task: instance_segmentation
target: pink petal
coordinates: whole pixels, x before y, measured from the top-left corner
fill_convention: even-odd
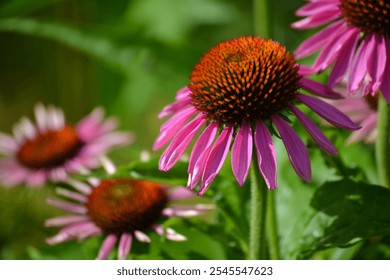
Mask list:
[[[56,193],[65,197],[78,201],[82,203],[86,203],[88,200],[88,199],[85,195],[75,192],[66,189],[60,188],[56,188]]]
[[[372,54],[375,45],[374,36],[367,36],[363,41],[357,51],[351,63],[349,78],[348,83],[348,91],[351,93],[355,93],[361,86],[367,73],[368,61]]]
[[[80,222],[84,222],[89,220],[90,219],[86,216],[82,215],[83,216],[62,216],[49,219],[48,218],[45,222],[45,226],[48,227],[59,226],[59,227],[68,225]]]
[[[159,113],[158,118],[160,119],[170,115],[175,114],[186,107],[187,106],[193,101],[190,97],[191,90],[187,87],[185,87],[183,88],[177,92],[176,97],[176,101],[175,102],[164,107],[162,111]]]
[[[369,86],[368,93],[376,93],[379,89],[382,82],[387,62],[387,57],[385,39],[381,36],[375,35],[373,36],[375,44],[373,51],[372,57],[368,59],[368,72],[372,79],[372,81]]]
[[[386,98],[388,104],[389,103],[390,105],[390,62],[386,64],[388,65],[387,66],[384,72],[384,75],[383,80],[381,86],[381,90],[384,97]],[[387,55],[386,53],[387,58],[390,58],[390,40],[388,39],[386,39],[386,47]]]
[[[341,16],[340,12],[331,11],[327,11],[322,13],[307,17],[299,21],[293,23],[291,26],[296,29],[309,29],[320,26],[333,20]]]
[[[297,59],[303,58],[308,56],[312,54],[318,50],[326,44],[331,39],[336,35],[334,34],[338,34],[338,32],[337,32],[344,23],[344,22],[345,21],[341,20],[330,25],[324,29],[313,36],[306,40],[298,46],[297,50],[295,50],[295,54]]]
[[[253,142],[252,137],[252,131],[249,123],[245,122],[240,128],[235,138],[232,148],[232,153],[231,157],[232,169],[235,176],[240,186],[242,186],[244,183],[248,174],[250,164],[252,157]]]
[[[262,121],[257,122],[254,137],[255,144],[257,153],[258,163],[259,168],[262,174],[266,184],[269,189],[277,189],[277,166],[275,148],[272,139],[271,135],[268,130],[266,126]]]
[[[212,146],[211,146],[216,134],[219,125],[215,122],[210,123],[204,131],[197,140],[193,148],[189,161],[188,169],[189,177],[187,186],[192,190],[196,185],[203,174],[205,164]]]
[[[179,234],[171,228],[164,228],[163,226],[159,225],[152,225],[153,229],[155,230],[157,234],[166,238],[169,240],[178,241],[186,241],[187,239],[186,237],[180,234]]]
[[[64,201],[56,200],[48,198],[47,201],[48,204],[56,207],[65,211],[77,214],[86,214],[87,212],[87,208],[78,204],[68,202]]]
[[[194,193],[187,189],[182,187],[177,187],[179,188],[176,188],[168,194],[168,200],[171,201],[185,200],[188,199],[192,198],[196,195]]]
[[[356,35],[359,31],[355,28],[345,27],[338,31],[338,36],[334,36],[333,39],[330,39],[318,56],[314,63],[313,68],[318,72],[322,72],[332,64],[338,56],[343,47],[345,43],[352,39],[356,37]]]
[[[220,136],[219,136],[210,153],[205,164],[204,172],[202,178],[202,182],[198,194],[200,195],[204,194],[217,174],[221,168],[229,150],[234,128],[232,125],[228,125],[222,132]]]
[[[107,236],[103,242],[97,257],[95,258],[98,260],[102,260],[107,259],[115,244],[117,240],[117,238],[115,235],[111,234]]]
[[[169,142],[183,126],[194,114],[197,110],[193,107],[191,107],[179,112],[176,114],[170,119],[165,123],[161,126],[160,133],[153,146],[153,150],[155,151],[159,149]]]
[[[338,153],[337,149],[334,146],[329,140],[321,131],[316,125],[313,121],[297,108],[293,105],[291,108],[292,111],[311,136],[314,141],[319,145],[322,150],[331,155],[337,155]]]
[[[335,2],[330,1],[326,2],[318,1],[317,2],[313,2],[306,4],[297,10],[295,13],[298,16],[307,16],[325,12],[327,11],[331,11],[335,12],[339,11],[339,6],[334,3]]]
[[[350,36],[348,41],[345,42],[343,48],[341,49],[335,64],[331,72],[329,79],[329,84],[332,88],[333,87],[340,82],[341,82],[343,77],[351,63],[360,35],[359,31],[357,30],[355,35],[354,36]]]
[[[343,113],[331,105],[319,99],[310,96],[304,95],[298,95],[297,98],[299,100],[310,108],[319,115],[330,123],[337,127],[343,128],[347,130],[356,130],[360,128],[360,126],[356,124],[348,117]]]
[[[132,243],[132,235],[129,233],[122,233],[122,235],[121,235],[118,247],[118,259],[121,260],[125,260],[127,257],[130,251]]]
[[[335,92],[328,86],[313,80],[305,78],[301,78],[301,84],[303,89],[307,90],[307,91],[316,95],[322,97],[330,99],[339,99],[343,97],[340,94]]]
[[[378,114],[374,113],[372,114],[367,116],[363,122],[361,124],[362,128],[360,130],[353,132],[347,140],[346,142],[347,144],[351,144],[359,141],[365,138],[376,128],[377,124],[377,115]]]
[[[163,211],[163,215],[170,217],[191,217],[200,215],[205,213],[215,208],[214,205],[208,204],[198,204],[196,205],[189,205],[191,206],[185,205],[175,205],[164,209]]]
[[[287,122],[277,115],[273,115],[272,119],[280,134],[282,140],[285,146],[291,163],[297,174],[305,181],[309,182],[311,179],[311,172],[310,159],[305,145],[300,138],[293,129],[289,126]]]
[[[26,179],[26,183],[31,186],[34,187],[40,187],[46,182],[47,178],[47,173],[43,170],[34,170],[32,173],[31,171],[29,175]]]
[[[165,171],[169,170],[180,158],[191,141],[195,135],[201,127],[206,121],[200,113],[195,119],[190,122],[179,131],[168,147],[162,155],[159,162],[159,169]]]
[[[137,230],[135,230],[134,233],[134,235],[138,241],[145,243],[149,243],[151,242],[151,238],[150,240],[149,236],[142,232]]]

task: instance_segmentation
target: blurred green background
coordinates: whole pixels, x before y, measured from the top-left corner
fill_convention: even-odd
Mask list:
[[[254,35],[253,17],[253,3],[249,0],[128,0],[105,1],[101,0],[0,0],[0,131],[11,133],[13,125],[24,115],[33,117],[33,108],[36,103],[53,104],[64,109],[68,122],[75,123],[97,106],[103,106],[109,115],[120,119],[120,130],[133,131],[137,138],[132,145],[111,154],[116,163],[125,164],[137,159],[141,150],[150,150],[162,122],[156,119],[158,112],[166,105],[172,102],[177,90],[186,85],[193,66],[208,49],[221,41],[239,36]],[[0,188],[0,259],[92,259],[96,255],[101,239],[95,238],[82,243],[70,242],[53,247],[46,246],[44,239],[56,233],[57,229],[45,229],[44,220],[61,213],[44,204],[46,197],[54,195],[52,186],[38,190],[21,187],[12,189]],[[177,231],[191,237],[186,245],[168,243],[154,235],[151,247],[136,244],[134,258],[143,259],[152,258],[202,259],[245,258],[241,249],[245,249],[244,241],[246,234],[240,214],[248,216],[246,205],[241,206],[239,197],[249,198],[248,185],[238,189],[229,169],[227,179],[220,180],[218,192],[210,190],[211,197],[227,209],[215,225],[206,226],[197,221],[173,222]],[[311,228],[305,229],[307,224],[296,222],[311,217],[309,202],[315,188],[336,174],[333,169],[327,171],[326,161],[318,151],[310,151],[313,161],[315,178],[312,187],[305,184],[294,175],[285,154],[278,155],[281,187],[278,196],[283,258],[296,258],[301,249],[302,235],[312,233]],[[292,30],[289,25],[296,19],[294,11],[303,4],[304,0],[269,0],[272,12],[270,17],[272,37],[292,51],[312,31],[306,32]],[[369,160],[358,163],[365,168],[365,177],[373,178],[375,173],[372,158],[372,149],[355,146],[345,150],[342,158],[344,163],[350,163],[357,153],[366,155]],[[361,249],[356,246],[346,250],[326,251],[312,258],[351,258]],[[370,258],[386,258],[390,256],[390,250],[386,245],[381,252],[369,246]],[[336,144],[341,147],[344,138],[340,138]],[[217,227],[218,223],[223,224],[223,230]],[[359,258],[366,258],[365,254],[360,254]],[[284,150],[279,142],[279,151]]]

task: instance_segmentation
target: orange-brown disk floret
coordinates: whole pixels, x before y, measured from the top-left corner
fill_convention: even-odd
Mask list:
[[[340,8],[341,8],[343,17],[346,18],[347,22],[352,25],[356,27],[369,34],[373,34],[375,33],[390,38],[390,0],[341,0]]]
[[[38,169],[42,168],[55,167],[60,165],[70,158],[72,158],[79,150],[83,144],[78,136],[74,127],[67,125],[60,130],[54,130],[37,133],[33,139],[27,139],[21,146],[17,154],[17,158],[21,164],[32,169]]]
[[[94,223],[103,230],[106,234],[120,234],[126,232],[131,233],[137,230],[141,231],[147,229],[157,220],[161,217],[162,211],[165,207],[168,201],[167,195],[163,187],[156,183],[125,178],[120,179],[108,179],[102,180],[100,184],[94,188],[89,197],[87,204],[88,214]]]
[[[190,78],[191,82],[189,86],[191,92],[192,104],[200,111],[204,113],[207,119],[217,121],[224,124],[240,124],[244,121],[252,122],[268,118],[273,114],[289,107],[294,100],[299,90],[301,77],[298,73],[299,69],[292,54],[286,51],[285,47],[274,41],[257,37],[241,37],[236,39],[218,44],[203,56],[200,61],[195,67]]]

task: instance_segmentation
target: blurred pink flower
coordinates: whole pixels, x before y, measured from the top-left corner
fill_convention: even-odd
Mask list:
[[[297,10],[296,14],[305,18],[291,25],[298,29],[310,29],[326,24],[330,25],[302,43],[295,52],[297,59],[306,57],[318,51],[320,51],[314,63],[310,68],[312,73],[321,72],[333,65],[328,84],[332,87],[346,79],[349,94],[354,94],[360,91],[365,95],[374,94],[380,90],[390,104],[390,1],[368,0],[309,0],[309,2]]]
[[[367,143],[372,143],[376,141],[377,133],[377,120],[378,94],[374,95],[368,95],[364,97],[354,96],[346,96],[345,99],[333,100],[327,100],[327,102],[338,108],[351,118],[355,122],[359,124],[362,128],[359,130],[352,132],[347,140],[347,144],[357,143],[355,142],[363,141]]]
[[[128,144],[132,139],[131,133],[115,132],[118,123],[112,118],[103,121],[104,111],[99,107],[74,126],[67,124],[61,109],[51,106],[45,107],[38,103],[35,108],[36,126],[32,121],[25,117],[13,128],[13,136],[0,132],[0,151],[5,157],[0,160],[0,183],[6,186],[12,186],[23,183],[38,187],[50,180],[55,181],[61,181],[66,179],[68,173],[82,172],[99,166],[99,156],[103,155],[114,147]]]
[[[220,170],[232,144],[231,164],[233,172],[239,184],[243,185],[246,179],[252,158],[253,146],[257,156],[258,166],[269,189],[277,188],[277,172],[275,150],[271,134],[276,134],[282,139],[293,167],[298,175],[305,181],[311,181],[310,159],[305,145],[289,124],[289,116],[295,115],[317,144],[328,154],[337,155],[336,149],[309,117],[299,110],[295,105],[302,103],[335,126],[354,131],[360,127],[338,110],[320,99],[299,93],[301,87],[321,97],[335,98],[339,97],[326,86],[302,77],[293,56],[279,43],[257,37],[242,37],[218,44],[201,58],[192,73],[191,84],[178,92],[175,102],[165,107],[159,115],[160,118],[173,115],[160,129],[160,134],[154,144],[154,151],[171,142],[160,158],[159,169],[166,171],[173,167],[183,154],[187,147],[198,132],[203,131],[194,145],[189,161],[188,171],[189,175],[188,187],[192,189],[200,182],[199,194],[204,194]]]
[[[79,241],[95,236],[104,236],[104,240],[96,259],[107,259],[118,241],[118,259],[126,259],[130,252],[132,244],[134,238],[141,242],[151,243],[151,238],[145,233],[151,230],[170,240],[177,241],[185,241],[186,237],[177,233],[171,228],[166,228],[157,222],[163,217],[193,217],[204,213],[214,208],[212,204],[176,205],[174,204],[195,196],[192,192],[182,187],[173,188],[156,183],[141,180],[126,178],[102,179],[90,178],[87,183],[72,180],[68,181],[76,191],[59,188],[56,192],[66,198],[75,201],[48,199],[49,204],[73,214],[47,219],[45,225],[49,227],[63,227],[56,235],[46,240],[48,244],[53,245],[75,239]],[[105,167],[109,174],[115,172],[115,167],[109,162],[105,162]]]

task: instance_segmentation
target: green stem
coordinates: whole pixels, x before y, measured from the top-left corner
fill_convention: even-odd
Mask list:
[[[254,0],[253,4],[254,14],[253,12],[254,20],[254,26],[255,34],[256,34],[263,37],[270,38],[271,36],[271,30],[270,17],[269,19],[270,14],[270,10],[271,10],[269,6],[271,1],[267,0]]]
[[[390,188],[390,145],[389,141],[390,137],[390,106],[381,94],[378,101],[378,123],[377,125],[378,129],[378,133],[376,145],[376,156],[378,173],[380,184],[385,187]]]
[[[251,166],[250,174],[251,178],[251,210],[250,227],[249,246],[248,259],[256,260],[257,259],[266,259],[265,225],[266,221],[267,199],[267,188],[257,167],[257,160],[255,155]]]
[[[270,259],[275,260],[279,260],[280,258],[280,253],[279,242],[277,226],[277,220],[275,202],[275,196],[276,192],[275,191],[271,191],[268,195],[267,212],[267,219],[266,223],[267,237],[269,248]]]

